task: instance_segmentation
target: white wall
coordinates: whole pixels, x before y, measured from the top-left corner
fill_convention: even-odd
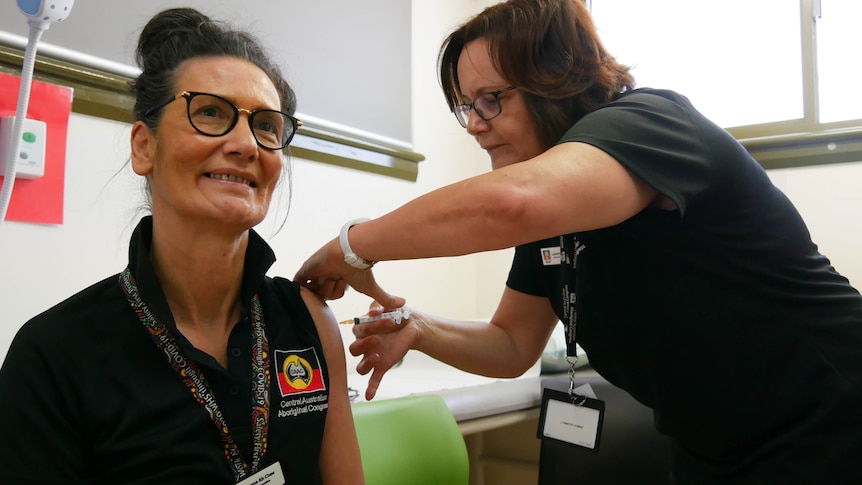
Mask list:
[[[125,265],[128,237],[137,219],[134,212],[141,200],[138,181],[125,164],[128,157],[128,125],[75,114],[70,119],[67,155],[64,225],[52,226],[6,222],[0,232],[0,358],[17,330],[26,320],[86,286],[122,270]],[[272,218],[265,221],[259,231],[273,246],[279,259],[269,274],[291,277],[307,256],[335,235],[343,222],[353,217],[377,217],[403,202],[442,185],[488,170],[487,158],[448,112],[437,81],[436,58],[440,42],[457,23],[492,1],[488,0],[413,0],[413,148],[426,156],[415,183],[344,169],[305,160],[294,160],[294,197],[287,223],[279,233],[271,237]],[[374,268],[378,279],[387,291],[406,297],[411,306],[453,317],[480,318],[491,316],[502,291],[512,250],[463,257],[383,263]],[[862,192],[856,187],[862,178],[862,163],[836,166],[775,171],[769,174],[797,205],[810,226],[813,237],[839,270],[862,287],[862,260],[855,254],[862,241],[862,219],[855,213],[862,205]],[[364,312],[370,300],[353,292],[331,304],[337,318],[345,319]]]
[[[828,257],[837,271],[847,277],[856,288],[862,291],[862,218],[859,213],[862,209],[862,162],[838,164],[821,167],[807,167],[773,170],[768,171],[770,178],[793,202],[806,222],[813,239],[822,253]]]

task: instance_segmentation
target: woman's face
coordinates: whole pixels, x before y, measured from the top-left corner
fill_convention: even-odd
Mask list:
[[[502,110],[498,116],[488,121],[483,120],[471,109],[467,130],[491,157],[492,167],[496,169],[532,158],[540,154],[545,150],[536,131],[534,123],[529,115],[522,93],[517,89],[501,94],[499,98]],[[511,85],[495,70],[488,52],[488,43],[483,39],[478,39],[467,44],[460,55],[457,68],[462,100],[463,103],[470,103],[479,95],[507,88]]]
[[[283,166],[282,152],[264,149],[257,145],[249,126],[247,113],[241,111],[236,124],[228,134],[217,137],[206,136],[195,130],[188,120],[186,98],[180,98],[165,106],[155,134],[138,121],[132,131],[132,162],[135,173],[149,177],[154,217],[170,217],[184,224],[217,223],[239,230],[245,230],[261,222],[265,217]],[[267,75],[253,63],[234,57],[210,57],[187,60],[177,69],[175,86],[178,92],[187,91],[216,94],[247,110],[266,109],[281,110],[280,101],[277,90]]]

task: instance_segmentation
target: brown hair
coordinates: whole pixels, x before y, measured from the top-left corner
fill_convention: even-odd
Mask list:
[[[611,100],[620,93],[634,88],[635,83],[628,67],[617,62],[605,49],[599,38],[590,14],[582,0],[511,0],[489,7],[465,23],[449,35],[443,43],[439,55],[440,82],[450,110],[462,102],[457,70],[458,60],[463,49],[471,41],[484,38],[488,43],[489,54],[495,67],[503,78],[522,92],[542,142],[548,147],[553,146],[572,124],[586,114]]]

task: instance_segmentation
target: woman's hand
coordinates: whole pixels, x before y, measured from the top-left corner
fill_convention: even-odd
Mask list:
[[[354,325],[353,332],[356,339],[349,347],[350,353],[355,356],[364,356],[357,366],[357,371],[362,375],[372,372],[365,394],[366,400],[373,400],[384,374],[404,358],[407,352],[419,338],[420,327],[423,321],[419,315],[411,310],[410,317],[397,324],[391,319],[383,319],[372,322]],[[375,303],[369,312],[370,316],[378,315],[384,311],[384,307]]]
[[[369,296],[387,308],[397,308],[403,306],[404,299],[390,294],[383,290],[377,283],[371,269],[358,269],[346,263],[337,238],[322,247],[309,258],[295,275],[294,280],[313,291],[320,298],[326,300],[332,300],[340,298],[344,295],[348,285],[358,291]]]

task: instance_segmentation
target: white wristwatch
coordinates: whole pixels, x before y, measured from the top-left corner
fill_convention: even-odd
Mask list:
[[[350,228],[355,225],[369,221],[371,219],[365,218],[349,220],[341,229],[339,239],[340,246],[344,256],[344,261],[348,264],[359,269],[367,269],[373,266],[376,262],[366,260],[355,254],[351,248],[348,241],[348,233]]]

